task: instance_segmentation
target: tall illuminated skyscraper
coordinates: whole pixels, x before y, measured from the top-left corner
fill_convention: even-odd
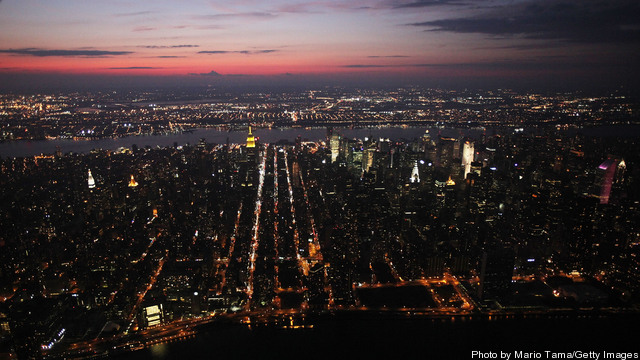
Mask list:
[[[363,171],[368,172],[369,172],[373,164],[375,148],[368,148],[364,150],[364,152],[362,162],[362,167]]]
[[[615,176],[614,183],[618,184],[624,182],[624,176],[626,172],[626,164],[624,160],[623,159],[618,162],[618,163]]]
[[[330,141],[331,161],[332,163],[336,161],[340,151],[340,142],[341,138],[340,135],[334,133],[334,134],[331,135]]]
[[[601,171],[599,175],[600,179],[599,183],[600,189],[600,204],[608,204],[610,198],[611,190],[618,165],[618,160],[616,159],[609,158],[599,165],[598,169]]]
[[[420,181],[418,167],[418,162],[419,161],[415,160],[410,179],[411,184],[412,183],[419,183]]]
[[[95,181],[93,177],[90,168],[88,171],[88,188],[91,189],[95,188]]]
[[[257,155],[256,140],[251,130],[251,126],[249,126],[249,132],[247,137],[246,148],[246,159],[249,164],[255,164],[257,160]]]
[[[251,128],[251,126],[249,126],[249,130],[247,139],[247,143],[246,147],[249,148],[255,148],[255,138],[252,133]]]
[[[464,167],[464,172],[463,177],[466,178],[467,176],[471,171],[471,164],[474,160],[474,143],[468,140],[464,143],[463,147],[462,164]]]

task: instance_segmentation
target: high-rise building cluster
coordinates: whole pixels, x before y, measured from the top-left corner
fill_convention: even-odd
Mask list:
[[[295,327],[293,316],[337,310],[391,309],[395,311],[455,317],[477,314],[556,314],[560,311],[634,311],[639,295],[640,207],[637,138],[589,137],[552,128],[529,132],[506,130],[472,136],[446,136],[429,131],[417,139],[351,138],[332,127],[322,141],[295,140],[266,145],[249,130],[244,144],[210,144],[204,139],[192,146],[150,147],[1,159],[0,164],[0,229],[0,280],[0,327],[3,352],[28,356],[84,352],[99,340],[102,347],[134,349],[141,345],[135,334],[183,337],[185,321],[203,321],[231,313],[276,317],[291,316],[289,327]]]

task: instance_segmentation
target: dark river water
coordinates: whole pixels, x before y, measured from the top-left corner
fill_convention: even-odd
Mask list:
[[[505,319],[497,321],[424,318],[409,318],[401,316],[382,316],[378,314],[350,314],[346,313],[313,322],[314,327],[299,330],[283,329],[272,327],[253,329],[228,324],[212,326],[195,337],[185,341],[156,345],[143,350],[115,357],[121,359],[276,359],[474,359],[471,352],[495,353],[500,360],[500,352],[511,354],[510,359],[518,358],[514,352],[526,352],[540,354],[530,358],[551,359],[545,352],[592,352],[600,354],[599,359],[603,359],[603,352],[623,353],[636,352],[640,357],[640,346],[637,341],[640,332],[637,326],[638,316],[580,316],[575,314],[568,317],[558,317],[550,315],[533,318]]]
[[[114,150],[121,147],[130,147],[135,144],[139,147],[163,147],[176,145],[197,144],[202,137],[209,143],[223,144],[227,142],[232,143],[242,143],[246,141],[247,132],[243,131],[226,131],[214,129],[198,129],[192,132],[167,135],[133,136],[92,140],[71,140],[67,139],[30,141],[10,141],[0,142],[0,157],[25,157],[43,154],[54,154],[58,146],[63,153],[86,153],[94,149]],[[465,129],[417,127],[387,127],[383,128],[335,129],[345,137],[365,139],[365,137],[386,138],[393,140],[412,139],[422,136],[428,130],[433,138],[439,135],[456,137],[461,136],[468,136],[474,138],[481,136],[483,132],[489,135],[499,132],[512,132],[512,129]],[[272,143],[282,140],[293,141],[299,136],[304,140],[316,141],[326,139],[327,131],[323,128],[289,128],[287,129],[255,129],[254,134],[264,143]],[[618,126],[602,126],[595,128],[573,129],[564,132],[569,134],[578,132],[588,136],[617,136],[621,137],[640,136],[640,125],[622,125]],[[541,132],[541,129],[525,129],[525,132]]]
[[[140,147],[150,146],[155,147],[161,147],[190,144],[195,146],[202,137],[209,143],[245,143],[247,135],[247,131],[228,131],[213,129],[197,129],[192,132],[164,135],[133,136],[92,140],[73,140],[67,139],[32,141],[16,141],[0,143],[0,157],[22,157],[55,153],[57,146],[64,152],[85,153],[95,149],[114,150],[121,147],[130,147],[134,144]],[[290,128],[288,129],[257,129],[252,133],[264,143],[273,143],[281,140],[294,141],[299,135],[304,140],[315,141],[327,138],[327,130],[323,128]],[[390,127],[388,128],[354,129],[339,129],[338,131],[344,136],[352,138],[363,138],[368,136],[389,138],[393,140],[406,139],[411,139],[422,136],[428,128],[424,127],[412,127],[406,128]],[[440,133],[449,136],[460,134],[461,130],[451,129],[429,129],[435,135]],[[463,130],[463,134],[480,134],[480,130]]]

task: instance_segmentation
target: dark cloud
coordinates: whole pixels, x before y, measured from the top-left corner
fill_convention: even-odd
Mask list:
[[[548,49],[555,48],[564,47],[565,45],[559,42],[543,42],[545,43],[516,44],[500,46],[492,46],[480,47],[474,48],[477,50],[531,50]]]
[[[178,45],[154,45],[138,46],[142,48],[157,49],[161,49],[180,48],[196,48],[200,46],[198,45],[185,44],[182,44]]]
[[[444,63],[425,63],[403,64],[358,64],[342,65],[343,68],[363,69],[370,68],[428,68],[439,69],[462,70],[486,71],[490,70],[497,71],[520,71],[524,72],[531,71],[564,71],[586,69],[591,69],[609,64],[614,64],[618,67],[623,68],[627,68],[631,65],[630,60],[621,59],[617,60],[611,60],[593,59],[577,62],[563,56],[544,56],[542,57],[532,58],[525,60],[515,60],[507,59],[494,61],[484,62]]]
[[[95,50],[52,50],[33,48],[25,48],[21,49],[0,49],[0,53],[6,53],[22,55],[28,55],[38,57],[60,56],[65,57],[98,57],[117,56],[133,54],[135,52],[127,51],[117,51]]]
[[[434,63],[430,64],[427,63],[423,64],[351,64],[342,66],[345,68],[398,68],[409,67],[413,68],[420,67],[434,67],[461,68],[474,67],[479,65],[486,68],[489,64],[481,63],[456,63],[452,64],[446,63]],[[488,66],[491,67],[495,67],[495,63]]]
[[[111,67],[107,69],[116,70],[144,70],[159,69],[163,69],[160,67],[156,67],[138,66],[134,66],[130,67]]]
[[[387,65],[369,64],[352,64],[348,65],[345,65],[342,67],[347,68],[379,68],[396,67],[403,66],[401,65]]]
[[[462,2],[450,0],[416,0],[418,1],[404,2],[400,3],[392,4],[392,7],[397,9],[402,8],[416,8],[429,7],[447,5],[468,5]]]
[[[223,75],[219,73],[213,70],[207,73],[191,73],[188,75],[205,76],[212,76],[214,77],[221,76]]]
[[[200,51],[197,53],[201,54],[247,54],[245,55],[260,54],[271,53],[279,51],[280,50],[270,49],[265,49],[261,50],[242,50],[232,51],[222,50]]]
[[[235,53],[239,51],[226,51],[218,50],[215,50],[211,51],[200,51],[197,53],[202,54],[222,54]]]
[[[495,70],[522,70],[538,68],[549,68],[549,64],[536,61],[513,61],[507,60],[509,61],[476,62],[458,63],[436,63],[414,64],[407,66],[416,67],[441,68],[454,69],[458,69]],[[554,63],[554,67],[559,64]]]
[[[416,67],[430,67],[445,66],[450,64],[351,64],[347,65],[343,65],[342,68],[389,68]]]
[[[237,73],[239,74],[221,74],[213,70],[207,73],[189,73],[188,75],[194,76],[207,77],[231,78],[236,77],[246,77],[250,76],[255,77],[262,77],[259,75],[252,75]]]
[[[498,36],[519,36],[530,39],[555,39],[575,42],[592,43],[612,42],[612,43],[635,42],[640,41],[640,3],[636,0],[612,0],[608,1],[590,0],[552,0],[543,2],[537,1],[531,1],[523,3],[511,3],[507,5],[495,8],[481,16],[437,20],[408,24],[412,26],[429,27],[428,31],[440,31],[462,33],[477,33]]]

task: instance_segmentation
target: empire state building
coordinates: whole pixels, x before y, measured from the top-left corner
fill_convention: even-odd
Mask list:
[[[249,126],[249,131],[247,139],[247,143],[246,147],[249,149],[250,148],[255,148],[255,138],[253,135],[251,130],[251,126]]]

